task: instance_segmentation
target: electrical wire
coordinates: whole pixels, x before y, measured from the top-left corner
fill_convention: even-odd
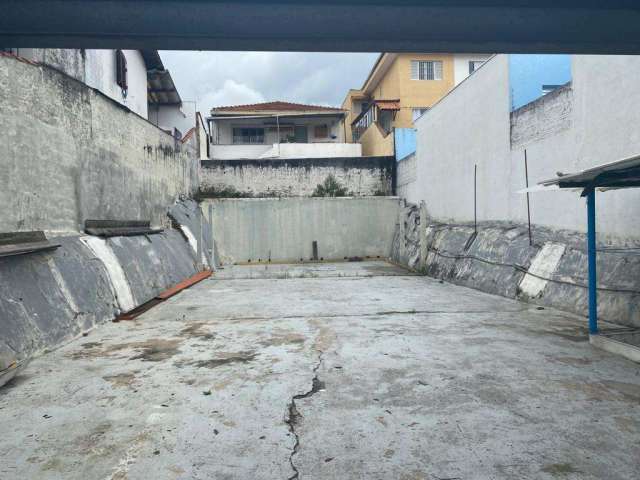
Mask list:
[[[498,262],[473,255],[464,255],[443,253],[436,249],[432,248],[428,248],[427,250],[434,253],[439,256],[446,258],[457,259],[467,259],[476,260],[491,265],[505,267],[509,267],[536,278],[554,283],[587,289],[588,289],[588,285],[580,283],[546,277],[532,273],[526,268],[520,265],[508,263]],[[598,286],[597,291],[605,291],[619,293],[627,293],[635,295],[640,295],[640,291],[631,289],[606,287]]]

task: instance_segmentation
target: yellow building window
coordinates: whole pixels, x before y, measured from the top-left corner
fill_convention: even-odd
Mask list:
[[[443,61],[431,61],[411,60],[411,80],[442,80],[443,74]]]

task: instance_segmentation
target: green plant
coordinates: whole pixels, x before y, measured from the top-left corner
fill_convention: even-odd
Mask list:
[[[254,195],[250,192],[242,192],[238,191],[235,187],[231,186],[213,186],[206,188],[201,188],[198,197],[201,198],[252,198]]]
[[[341,186],[335,177],[330,173],[326,178],[322,184],[318,184],[312,195],[312,196],[317,197],[343,197],[348,196],[348,191],[346,187]]]

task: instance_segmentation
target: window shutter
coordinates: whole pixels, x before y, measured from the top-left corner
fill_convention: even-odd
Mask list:
[[[442,80],[442,74],[443,66],[442,61],[434,61],[433,64],[433,79],[436,80]]]
[[[419,75],[419,66],[420,62],[412,59],[411,64],[411,79],[413,80],[417,80],[420,78]]]
[[[124,90],[128,90],[127,75],[127,65],[126,58],[122,50],[116,50],[116,83]]]

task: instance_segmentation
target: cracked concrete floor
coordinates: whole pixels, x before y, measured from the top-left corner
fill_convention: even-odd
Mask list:
[[[353,479],[636,479],[640,477],[640,366],[589,346],[584,319],[416,276],[382,262],[334,264],[231,267],[145,313],[135,321],[106,324],[62,348],[34,360],[21,376],[0,390],[0,479]]]

